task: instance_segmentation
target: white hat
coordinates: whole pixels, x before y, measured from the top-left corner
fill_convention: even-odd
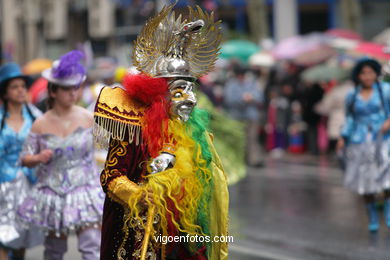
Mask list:
[[[42,76],[46,79],[51,83],[57,84],[63,86],[78,86],[86,80],[86,72],[84,66],[79,61],[85,56],[79,51],[71,51],[60,58],[60,59],[53,62],[52,68],[47,69],[42,72]]]

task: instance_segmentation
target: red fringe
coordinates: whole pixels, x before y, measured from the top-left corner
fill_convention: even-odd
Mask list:
[[[168,103],[167,99],[168,91],[168,82],[163,78],[153,78],[143,74],[127,74],[123,80],[123,85],[130,96],[131,97],[147,105],[148,107],[145,112],[145,125],[143,128],[143,140],[151,157],[155,157],[159,155],[159,151],[162,150],[164,135],[167,131],[168,126],[167,122],[169,117],[168,114]]]

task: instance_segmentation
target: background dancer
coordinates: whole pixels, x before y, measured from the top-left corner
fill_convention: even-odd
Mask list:
[[[0,67],[0,97],[3,104],[0,109],[0,216],[0,241],[1,245],[0,252],[0,260],[8,259],[8,250],[12,249],[13,259],[24,259],[25,249],[39,244],[43,242],[43,234],[35,230],[30,230],[16,220],[16,210],[31,189],[31,184],[35,182],[35,178],[32,170],[21,166],[18,162],[20,153],[34,120],[41,115],[40,111],[27,103],[27,86],[30,79],[22,74],[18,65],[13,63],[9,63]]]
[[[352,78],[356,85],[355,89],[347,96],[346,103],[346,122],[342,131],[342,137],[338,142],[338,149],[342,149],[346,145],[346,168],[345,183],[346,187],[363,196],[365,201],[369,220],[368,230],[373,232],[377,231],[379,227],[379,223],[377,211],[375,203],[375,195],[383,190],[383,184],[378,180],[380,173],[380,165],[378,165],[378,156],[377,149],[380,144],[377,139],[386,134],[390,127],[388,107],[388,101],[390,98],[390,89],[388,85],[379,81],[379,77],[381,73],[381,66],[376,60],[370,59],[361,59],[355,66],[352,72]],[[390,224],[390,208],[386,207],[385,214],[388,225]],[[386,198],[389,198],[390,192],[386,191]]]
[[[23,164],[29,167],[36,167],[38,180],[36,187],[17,212],[23,220],[38,226],[48,232],[45,241],[44,259],[62,259],[67,249],[67,236],[70,231],[76,231],[78,238],[78,248],[82,255],[83,260],[99,259],[100,241],[100,229],[103,201],[103,197],[93,156],[94,152],[92,132],[93,118],[88,111],[76,105],[78,88],[86,78],[84,68],[79,62],[83,54],[77,51],[71,51],[54,63],[52,68],[45,70],[42,74],[49,82],[49,110],[38,120],[33,124],[32,131],[27,140],[22,160]]]

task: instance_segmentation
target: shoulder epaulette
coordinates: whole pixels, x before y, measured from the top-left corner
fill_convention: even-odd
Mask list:
[[[129,143],[136,142],[137,146],[140,142],[140,136],[143,123],[143,118],[145,109],[145,105],[130,98],[126,91],[118,87],[110,88],[112,87],[104,87],[100,93],[95,107],[94,114],[95,123],[94,128],[94,135],[96,143],[103,145],[107,144],[111,138],[123,141],[128,141]]]

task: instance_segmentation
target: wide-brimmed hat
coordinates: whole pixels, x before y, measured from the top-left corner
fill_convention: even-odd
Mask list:
[[[43,71],[41,75],[51,83],[57,84],[61,86],[67,87],[78,86],[86,80],[86,70],[84,66],[80,62],[83,57],[84,59],[84,55],[82,52],[73,50],[69,52],[61,57],[59,60],[54,61],[52,67]]]
[[[8,63],[0,67],[0,89],[1,89],[5,86],[8,81],[16,78],[20,78],[25,80],[27,85],[29,85],[30,84],[32,80],[29,76],[23,75],[19,66],[15,63]]]

